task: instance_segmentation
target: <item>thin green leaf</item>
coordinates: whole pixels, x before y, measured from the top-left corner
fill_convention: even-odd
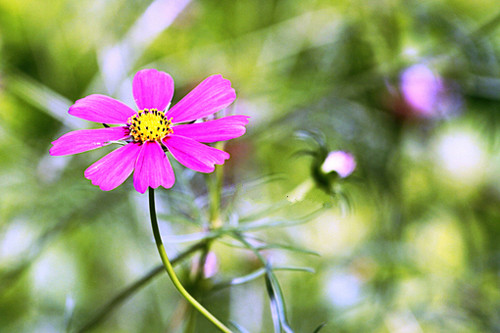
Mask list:
[[[285,207],[289,206],[293,203],[287,200],[283,200],[269,206],[259,211],[246,216],[240,218],[239,221],[241,223],[249,222],[261,219],[274,213],[280,210]]]
[[[230,281],[229,281],[228,285],[232,286],[244,284],[254,280],[264,275],[265,273],[265,268],[261,268],[247,275],[241,277],[235,278]]]
[[[286,309],[285,304],[279,284],[270,267],[271,266],[266,266],[266,275],[265,273],[266,286],[270,299],[273,317],[277,314],[281,327],[286,333],[293,333],[293,330],[289,326],[287,322],[286,315]]]
[[[276,333],[281,333],[281,319],[279,313],[278,304],[277,302],[275,293],[268,275],[266,275],[266,290],[270,299],[271,315],[273,321],[274,331]]]
[[[313,268],[307,267],[303,267],[285,266],[280,266],[272,268],[273,271],[287,271],[300,272],[315,273],[315,271]]]
[[[249,333],[249,331],[244,328],[240,325],[233,321],[229,321],[230,325],[234,327],[239,333]]]
[[[286,333],[294,332],[293,331],[287,322],[285,305],[280,286],[269,264],[256,248],[251,245],[241,234],[237,233],[233,233],[232,236],[239,240],[243,244],[256,255],[258,259],[262,262],[265,267],[266,286],[270,299],[272,316],[274,322],[275,317],[278,316],[280,325],[278,333],[279,331],[280,333],[282,328]],[[277,327],[275,323],[275,331]]]
[[[43,111],[61,122],[71,129],[75,129],[84,127],[83,121],[74,117],[69,117],[67,112],[69,108],[73,103],[71,101],[60,95],[46,86],[20,73],[8,75],[8,84],[7,86],[10,92],[38,109]]]
[[[310,156],[315,157],[319,154],[315,151],[303,149],[296,152],[294,152],[292,156],[295,157]]]
[[[297,252],[307,254],[319,256],[321,255],[317,252],[310,250],[301,248],[286,244],[273,243],[269,243],[265,240],[261,238],[254,236],[256,235],[245,234],[245,238],[250,238],[263,244],[264,245],[256,246],[257,251],[258,250],[275,249],[280,249]]]
[[[206,232],[201,232],[189,234],[179,235],[170,235],[165,237],[165,242],[168,243],[180,243],[196,241],[202,241],[215,238],[219,236],[220,234],[221,233],[215,231],[213,232]]]
[[[234,242],[224,240],[220,238],[216,240],[222,244],[232,248],[242,249],[246,249],[248,248],[244,246]]]
[[[279,220],[264,222],[260,222],[247,225],[239,227],[239,230],[243,232],[246,231],[252,231],[270,228],[279,227],[287,227],[294,226],[306,223],[313,219],[315,217],[319,215],[324,209],[324,207],[322,207],[317,210],[303,217],[298,219],[288,220]]]
[[[327,322],[325,322],[321,324],[312,332],[314,333],[318,333],[322,328],[326,326]]]
[[[296,132],[295,131],[295,136],[299,139],[306,141],[312,141],[318,144],[319,148],[324,151],[328,151],[325,138],[324,133],[316,129],[312,129],[314,130],[300,130]]]
[[[275,249],[279,249],[296,252],[310,255],[321,256],[318,252],[289,245],[285,244],[266,243],[266,241],[252,235],[247,234],[245,237],[254,239],[264,244],[263,245],[255,247],[258,250]],[[248,248],[245,246],[243,246],[237,243],[225,241],[220,239],[218,241],[227,246],[237,248]],[[239,232],[238,228],[233,229],[225,229],[219,230],[225,234],[231,232]]]
[[[232,185],[223,187],[221,197],[227,201],[228,199],[233,200],[237,193],[244,192],[248,192],[256,188],[269,182],[274,181],[278,179],[284,179],[284,177],[282,176],[273,175],[271,176],[262,177],[256,180],[252,180],[245,182],[243,182],[236,186]],[[197,209],[202,209],[208,206],[210,201],[207,194],[199,196],[193,200],[194,203],[197,207]]]
[[[301,253],[310,255],[321,256],[318,252],[297,247],[283,244],[268,244],[261,246],[257,247],[258,250],[273,249],[279,249],[284,250]]]
[[[182,215],[168,214],[158,214],[158,218],[165,221],[169,222],[187,224],[193,224],[199,226],[199,223],[196,221],[187,216]]]
[[[200,210],[200,206],[196,204],[196,201],[194,197],[187,193],[179,191],[172,190],[168,192],[168,196],[162,196],[163,199],[167,200],[170,204],[172,208],[186,216],[191,218],[195,221],[200,221],[202,214]]]
[[[212,291],[218,291],[225,288],[244,284],[248,283],[257,279],[265,275],[266,271],[265,268],[260,268],[246,275],[239,277],[233,279],[225,282],[218,283],[212,287]],[[281,267],[280,266],[271,268],[274,271],[281,271],[302,272],[315,273],[314,269],[307,267],[297,267],[285,266]]]
[[[259,178],[245,181],[242,181],[239,185],[235,186],[225,186],[222,192],[222,196],[225,197],[234,195],[237,191],[240,192],[248,192],[263,185],[265,185],[271,182],[280,180],[284,180],[287,178],[281,174],[274,174],[272,175],[264,176]],[[239,190],[236,189],[239,188]]]
[[[251,189],[258,187],[262,185],[268,184],[268,183],[280,180],[285,180],[286,178],[284,174],[270,174],[272,175],[268,175],[251,180],[241,182],[241,186],[248,190]]]

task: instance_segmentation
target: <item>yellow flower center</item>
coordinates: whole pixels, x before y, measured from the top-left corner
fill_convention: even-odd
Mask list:
[[[145,109],[139,111],[137,114],[129,118],[128,123],[130,134],[133,138],[135,142],[139,142],[143,143],[147,141],[161,141],[166,135],[174,133],[170,126],[172,125],[171,120],[167,119],[164,113],[155,109]]]

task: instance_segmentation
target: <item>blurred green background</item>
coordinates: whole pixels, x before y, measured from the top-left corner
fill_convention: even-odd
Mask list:
[[[109,95],[133,105],[130,80],[138,69],[153,68],[170,73],[176,82],[175,103],[206,76],[220,72],[231,81],[239,97],[227,112],[252,116],[246,135],[227,144],[232,157],[224,169],[226,189],[236,189],[223,200],[223,222],[262,211],[263,224],[273,217],[291,219],[304,216],[331,200],[319,189],[313,188],[302,201],[287,207],[287,195],[311,179],[311,157],[295,155],[301,149],[316,149],[317,143],[296,136],[297,131],[311,131],[323,137],[331,150],[346,150],[356,155],[356,172],[339,184],[346,198],[336,198],[331,206],[306,224],[258,231],[258,237],[318,252],[321,256],[275,249],[264,253],[274,265],[311,266],[316,273],[276,271],[286,302],[290,326],[297,332],[310,332],[326,321],[325,332],[500,332],[500,17],[498,0],[384,1],[258,0],[54,1],[0,0],[0,332],[56,332],[79,329],[112,298],[159,263],[147,214],[147,197],[134,191],[130,181],[110,192],[102,192],[83,177],[84,169],[112,148],[66,157],[49,157],[50,142],[67,131],[97,126],[66,114],[72,102],[94,92]],[[187,306],[163,274],[140,289],[92,329],[96,332],[183,332]],[[174,164],[178,181],[173,189],[158,191],[161,227],[168,252],[174,255],[193,243],[183,235],[201,232],[206,211],[206,177]],[[271,332],[273,328],[264,279],[260,278],[246,284],[198,295],[206,306],[225,322],[232,320],[251,332]],[[218,241],[213,247],[218,263],[217,274],[202,282],[208,286],[246,274],[260,267],[252,253]],[[177,268],[182,280],[189,286],[197,257],[187,259]],[[196,332],[214,332],[210,323],[197,317]]]

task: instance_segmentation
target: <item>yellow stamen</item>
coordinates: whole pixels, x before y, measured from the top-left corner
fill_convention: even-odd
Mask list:
[[[170,126],[172,125],[171,119],[167,119],[164,113],[155,109],[145,109],[139,111],[137,114],[128,119],[128,123],[130,134],[133,138],[135,142],[139,142],[143,143],[147,141],[161,141],[166,135],[174,133]]]

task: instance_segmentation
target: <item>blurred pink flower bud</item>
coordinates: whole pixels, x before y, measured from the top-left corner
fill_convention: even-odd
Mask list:
[[[209,252],[207,255],[203,269],[204,274],[205,278],[209,278],[214,276],[218,271],[219,266],[218,264],[218,260],[216,254],[213,252]]]
[[[353,155],[349,153],[342,151],[333,151],[329,153],[321,167],[321,170],[325,173],[329,173],[333,171],[337,172],[340,177],[344,178],[350,175],[354,170],[356,166],[356,163]]]

